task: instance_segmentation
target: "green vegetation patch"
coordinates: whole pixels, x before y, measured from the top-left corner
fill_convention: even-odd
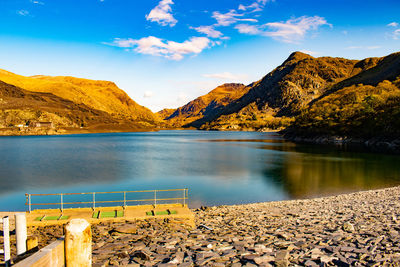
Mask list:
[[[150,212],[146,212],[146,215],[149,216],[153,216],[154,215],[152,211],[148,211]]]
[[[177,211],[175,210],[168,210],[169,212],[169,214],[177,214]]]
[[[97,212],[93,212],[92,217],[93,218],[98,218],[99,212],[100,211],[95,211]]]

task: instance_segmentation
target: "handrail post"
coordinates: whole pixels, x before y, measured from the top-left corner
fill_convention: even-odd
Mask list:
[[[29,208],[29,213],[31,213],[31,194],[28,194],[28,198]]]
[[[95,192],[93,192],[93,210],[95,210]]]
[[[186,202],[186,189],[183,189],[183,206],[185,206]]]
[[[124,209],[126,206],[126,191],[124,191]]]
[[[156,194],[157,190],[154,190],[154,206],[155,208],[157,203],[157,199],[156,196],[157,198]]]
[[[63,195],[61,192],[60,196],[61,210],[62,213],[63,211]]]

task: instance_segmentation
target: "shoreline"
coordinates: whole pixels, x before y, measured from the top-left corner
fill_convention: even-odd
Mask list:
[[[103,223],[92,225],[93,239],[93,266],[109,266],[134,264],[131,266],[169,264],[165,266],[202,266],[206,265],[221,266],[286,266],[295,264],[308,266],[331,265],[351,266],[357,263],[362,266],[369,265],[400,264],[400,186],[310,199],[288,200],[239,205],[206,207],[194,210],[196,227],[194,229],[177,220],[169,219],[162,220],[128,221],[120,223]],[[30,234],[38,235],[41,247],[62,235],[62,227],[38,227],[29,229]],[[120,229],[129,229],[128,233]]]
[[[400,139],[390,139],[378,137],[370,138],[357,138],[338,136],[330,136],[326,135],[305,137],[300,135],[295,135],[284,130],[265,130],[261,131],[257,130],[247,130],[243,129],[239,130],[227,129],[217,129],[207,130],[190,127],[191,128],[175,128],[171,127],[159,128],[139,128],[123,127],[119,129],[115,128],[105,128],[101,129],[91,128],[80,128],[45,129],[41,129],[34,131],[26,131],[22,132],[15,129],[10,130],[0,129],[0,137],[35,136],[59,136],[64,135],[87,134],[112,133],[146,132],[156,132],[164,130],[181,130],[214,131],[253,132],[263,132],[276,133],[282,136],[284,140],[300,144],[321,145],[327,145],[339,147],[359,148],[364,149],[368,152],[377,153],[381,153],[400,154]]]
[[[283,130],[278,133],[286,140],[297,143],[301,143],[317,145],[332,145],[340,147],[347,147],[361,148],[366,149],[371,152],[385,153],[389,153],[400,154],[400,138],[390,138],[382,137],[378,136],[370,138],[359,138],[343,136],[318,135],[314,136],[310,136],[296,135],[296,134],[286,130]]]

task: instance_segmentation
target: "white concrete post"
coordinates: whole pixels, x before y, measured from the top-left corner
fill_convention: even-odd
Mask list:
[[[92,240],[91,229],[90,225],[86,220],[82,219],[73,219],[65,226],[65,261],[66,267],[72,267],[76,266],[83,267],[88,267],[92,266]]]
[[[25,213],[19,213],[15,215],[15,225],[16,239],[16,243],[17,255],[20,255],[26,252],[27,229],[26,218],[26,217]]]
[[[5,265],[6,267],[10,266],[10,258],[11,260],[10,251],[10,244],[9,225],[9,220],[8,216],[7,216],[3,218],[3,228],[4,246],[4,259]]]

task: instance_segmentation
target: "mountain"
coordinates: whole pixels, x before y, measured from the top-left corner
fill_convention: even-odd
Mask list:
[[[291,127],[286,130],[286,135],[311,138],[325,136],[338,136],[346,138],[350,137],[363,139],[382,138],[390,140],[398,139],[400,136],[400,53],[395,53],[382,58],[373,58],[360,61],[355,65],[356,69],[365,69],[350,77],[336,84],[322,96],[309,104],[310,105],[299,114]]]
[[[179,127],[184,126],[197,126],[192,122],[202,119],[212,117],[226,106],[242,96],[248,91],[248,87],[242,84],[232,83],[224,84],[214,89],[207,94],[199,97],[183,106],[177,109],[173,110],[164,109],[158,113],[163,119],[169,122],[173,126]]]
[[[58,76],[54,77],[41,75],[28,77],[12,73],[4,70],[0,70],[0,81],[17,86],[26,90],[34,92],[40,92],[51,93],[64,99],[69,100],[77,104],[83,104],[90,108],[106,112],[111,115],[115,119],[142,123],[143,125],[152,126],[157,123],[158,119],[149,109],[139,105],[135,102],[122,90],[116,86],[113,82],[92,80],[65,76]]]
[[[161,119],[165,119],[172,115],[176,110],[177,109],[175,109],[166,108],[161,110],[156,113]]]
[[[342,58],[322,57],[316,58],[300,52],[293,52],[282,64],[266,75],[262,79],[240,89],[242,95],[227,102],[217,109],[212,109],[206,114],[193,111],[193,104],[197,99],[176,110],[167,120],[187,114],[185,118],[189,117],[192,119],[185,121],[186,125],[209,130],[254,130],[289,129],[292,133],[296,132],[309,133],[351,134],[360,133],[360,127],[356,127],[351,122],[369,126],[364,128],[363,135],[368,132],[368,127],[375,123],[376,132],[372,132],[371,136],[379,133],[392,136],[398,133],[398,95],[400,68],[400,53],[396,53],[380,58],[369,58],[362,60],[351,60]],[[368,116],[360,114],[367,112]],[[380,119],[374,119],[377,115]],[[384,134],[382,128],[386,129]]]
[[[55,134],[60,127],[67,128],[91,127],[101,125],[117,125],[120,123],[107,113],[103,111],[93,109],[83,104],[77,104],[69,100],[64,99],[50,93],[34,92],[28,91],[18,87],[0,81],[0,128],[11,130],[11,132],[20,132],[21,129],[16,128],[17,125],[26,125],[30,123],[43,121],[48,122],[52,122],[55,130],[50,131]],[[26,132],[31,132],[37,134],[44,132],[48,133],[50,129],[39,129],[27,128],[19,126],[18,128],[22,128]]]
[[[258,81],[248,85],[248,92],[240,98],[228,105],[211,119],[202,119],[195,123],[201,124],[202,129],[236,129],[255,130],[264,128],[273,129],[281,129],[287,127],[292,122],[295,115],[311,101],[319,97],[333,85],[345,79],[350,76],[357,61],[340,58],[321,57],[317,58],[311,56],[300,52],[293,53],[278,67]]]

